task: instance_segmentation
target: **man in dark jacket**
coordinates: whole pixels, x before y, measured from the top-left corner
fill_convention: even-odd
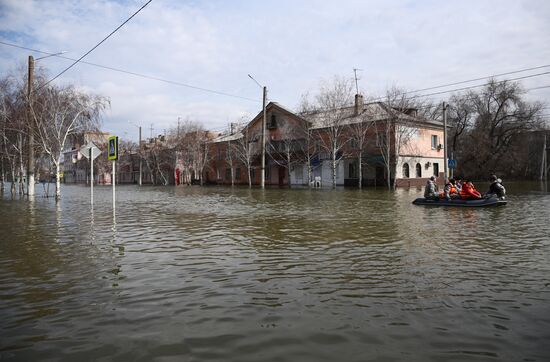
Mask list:
[[[502,184],[502,180],[500,179],[495,175],[491,175],[490,179],[491,183],[489,187],[489,191],[487,192],[485,196],[488,197],[497,197],[500,199],[504,199],[506,194],[506,190]]]

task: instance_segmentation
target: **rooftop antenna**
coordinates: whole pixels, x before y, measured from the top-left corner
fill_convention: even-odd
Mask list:
[[[353,67],[355,81],[356,89],[356,94],[359,94],[358,87],[358,80],[359,78],[357,76],[357,71],[362,71],[362,69],[354,68]]]
[[[153,132],[154,128],[153,127],[153,123],[151,123],[150,128],[150,137],[152,140],[153,136]]]

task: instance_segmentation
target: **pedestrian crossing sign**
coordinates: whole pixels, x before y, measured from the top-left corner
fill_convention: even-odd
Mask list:
[[[108,160],[111,160],[116,161],[118,158],[118,136],[113,136],[108,138]]]

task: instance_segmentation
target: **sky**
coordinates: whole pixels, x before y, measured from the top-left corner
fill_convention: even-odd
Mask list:
[[[414,90],[550,64],[550,2],[545,0],[519,1],[368,1],[214,0],[208,1],[154,0],[105,42],[86,57],[84,61],[178,83],[173,84],[79,63],[55,80],[56,84],[73,84],[86,91],[109,97],[112,106],[103,115],[103,130],[137,141],[138,125],[142,126],[144,137],[159,134],[185,120],[201,121],[207,129],[222,130],[231,122],[251,118],[261,110],[262,90],[248,75],[267,87],[269,100],[278,102],[290,109],[297,109],[303,93],[315,94],[321,83],[336,77],[354,78],[353,68],[358,68],[360,93],[372,98],[383,95],[386,89],[393,86]],[[63,56],[78,59],[139,9],[147,1],[63,0],[0,0],[0,41],[52,53],[66,51]],[[40,53],[0,44],[0,76],[26,68],[28,55],[42,57]],[[36,61],[36,67],[43,67],[52,78],[72,63],[56,56]],[[550,85],[550,73],[521,80],[525,89]],[[550,104],[550,88],[528,91],[526,98]],[[503,79],[549,72],[550,67],[499,77]],[[439,91],[484,83],[479,81],[435,90]],[[433,96],[436,101],[448,99],[451,93]],[[223,95],[180,85],[182,84],[232,95]]]

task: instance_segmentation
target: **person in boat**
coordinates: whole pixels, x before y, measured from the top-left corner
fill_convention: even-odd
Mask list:
[[[482,197],[481,193],[475,189],[475,187],[472,182],[468,180],[464,180],[461,191],[459,192],[461,199],[468,200],[474,200],[481,199]]]
[[[464,178],[461,176],[457,176],[455,179],[455,185],[458,193],[460,194],[460,193],[462,189]]]
[[[460,195],[458,190],[456,186],[456,182],[454,178],[450,178],[452,179],[448,179],[446,183],[444,188],[443,197],[447,200],[456,199],[460,199]]]
[[[437,200],[438,198],[438,188],[436,182],[436,176],[431,176],[428,180],[426,184],[424,195],[424,198],[428,200]]]
[[[502,184],[502,180],[500,179],[495,175],[491,175],[490,180],[491,184],[490,184],[488,192],[484,196],[488,198],[492,197],[496,197],[500,199],[504,199],[506,194],[506,192],[505,188]]]

